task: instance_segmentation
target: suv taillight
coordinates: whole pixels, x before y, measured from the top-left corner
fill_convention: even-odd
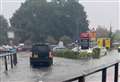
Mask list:
[[[49,52],[49,58],[53,58],[52,52]]]

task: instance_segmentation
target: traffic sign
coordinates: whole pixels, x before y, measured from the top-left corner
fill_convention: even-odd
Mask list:
[[[89,36],[90,40],[96,40],[96,32],[89,32]]]
[[[87,32],[83,32],[81,33],[80,34],[80,38],[83,39],[89,39],[89,33]]]
[[[107,38],[105,41],[105,46],[106,48],[110,48],[111,44],[110,38]]]
[[[89,47],[89,33],[87,32],[82,32],[80,35],[81,45],[81,49],[88,49]]]
[[[81,49],[89,49],[89,39],[81,39]]]
[[[99,48],[102,48],[103,46],[103,39],[102,38],[98,38],[97,40],[97,44]]]

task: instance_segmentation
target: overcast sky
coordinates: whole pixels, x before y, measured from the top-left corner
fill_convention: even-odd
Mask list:
[[[97,25],[102,25],[106,26],[107,29],[109,29],[110,24],[112,25],[114,32],[117,28],[118,29],[120,30],[120,20],[119,22],[120,16],[120,0],[80,0],[80,2],[85,8],[85,12],[86,10],[88,17],[89,22],[90,20],[90,26],[91,28],[95,27],[96,29]],[[0,0],[0,14],[4,15],[8,20],[19,7],[20,7],[21,3],[25,1],[26,0]]]

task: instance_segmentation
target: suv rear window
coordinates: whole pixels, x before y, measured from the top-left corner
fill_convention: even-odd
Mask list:
[[[49,52],[49,50],[50,50],[48,45],[34,45],[32,48],[32,52]]]
[[[49,50],[48,46],[37,46],[38,50],[39,51],[44,52],[49,51]]]

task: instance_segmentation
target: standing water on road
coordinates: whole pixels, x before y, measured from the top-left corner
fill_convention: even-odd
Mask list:
[[[26,52],[18,53],[18,62],[17,67],[16,65],[13,69],[9,69],[9,71],[5,72],[2,71],[0,74],[1,74],[0,77],[1,82],[43,82],[41,81],[46,82],[58,82],[62,81],[63,77],[64,79],[66,75],[66,79],[70,79],[71,78],[67,78],[67,77],[71,77],[72,79],[71,75],[73,76],[82,69],[86,69],[86,67],[89,71],[90,70],[95,63],[97,67],[101,63],[102,63],[110,61],[111,58],[111,61],[116,59],[120,59],[119,57],[120,57],[116,51],[112,51],[110,54],[101,58],[99,58],[103,61],[98,61],[99,59],[96,59],[92,60],[94,59],[84,60],[72,60],[68,59],[60,58],[55,57],[54,59],[54,63],[53,66],[47,68],[43,68],[37,69],[31,67],[29,63],[29,57],[31,53],[30,52]],[[101,73],[98,73],[91,75],[87,77],[86,78],[86,82],[100,82],[101,80]],[[114,69],[112,68],[111,68],[107,71],[111,72],[108,74],[111,74],[108,78],[109,82],[113,82],[110,80],[111,76],[113,73],[113,71],[110,71]],[[4,68],[2,64],[2,66],[0,68]],[[89,70],[89,66],[91,66],[91,67]],[[54,79],[54,80],[51,79],[55,78]],[[58,77],[59,76],[61,77]]]

